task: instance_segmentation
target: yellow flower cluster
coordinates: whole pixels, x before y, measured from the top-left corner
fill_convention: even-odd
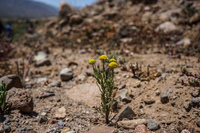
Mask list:
[[[101,60],[105,60],[104,61],[108,60],[108,57],[106,55],[102,55],[98,58]]]
[[[111,57],[110,62],[116,62],[116,61],[113,57],[112,59]]]
[[[108,65],[110,66],[108,67],[115,68],[119,65],[115,62],[112,62]]]
[[[109,67],[114,68],[115,68],[119,65],[115,62],[117,61],[113,58],[109,60],[111,61],[110,62]],[[104,61],[108,60],[108,57],[105,55],[101,55],[99,58],[99,59]],[[94,64],[97,62],[93,59],[91,59],[90,61],[89,59],[89,64],[93,65]]]
[[[89,59],[89,64],[95,64],[97,62],[93,59],[91,59],[90,61]]]

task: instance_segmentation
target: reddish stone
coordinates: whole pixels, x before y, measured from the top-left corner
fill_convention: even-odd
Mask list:
[[[147,127],[143,124],[136,126],[135,131],[133,132],[138,133],[147,133]]]

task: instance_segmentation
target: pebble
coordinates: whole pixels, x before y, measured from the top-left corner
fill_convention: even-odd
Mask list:
[[[188,112],[191,110],[192,106],[192,104],[190,100],[189,102],[185,102],[184,105],[185,110]]]
[[[63,68],[65,69],[62,69],[60,73],[60,77],[62,81],[67,81],[73,78],[74,73],[68,68]]]
[[[168,95],[166,93],[162,93],[160,99],[161,97],[161,102],[164,103],[168,103],[169,101]]]
[[[130,119],[130,120],[133,119],[134,115],[135,117],[136,115],[133,111],[131,107],[127,105],[126,105],[121,109],[120,110],[116,117],[118,121],[120,121],[125,118]]]
[[[64,124],[64,123],[61,119],[59,122],[58,120],[58,125],[61,126],[65,125]]]
[[[160,125],[158,123],[152,122],[152,121],[148,119],[147,122],[147,126],[150,130],[154,131],[160,129]]]

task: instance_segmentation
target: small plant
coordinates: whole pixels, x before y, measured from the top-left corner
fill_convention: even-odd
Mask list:
[[[200,87],[200,72],[197,73],[199,74],[192,74],[190,71],[189,73],[186,67],[184,67],[182,68],[181,69],[182,74],[188,76],[186,77],[190,77],[192,78],[188,78],[188,82],[190,86],[199,87]],[[183,80],[182,83],[183,84],[185,84]]]
[[[96,61],[93,59],[90,60],[89,63],[90,64],[92,65],[94,73],[94,76],[97,82],[97,84],[99,88],[101,95],[101,107],[97,108],[97,110],[101,112],[105,117],[106,122],[108,125],[109,121],[109,116],[110,114],[113,101],[112,95],[114,87],[114,79],[113,81],[114,75],[114,68],[118,67],[115,59],[110,59],[110,61],[108,61],[108,57],[106,55],[102,55],[98,58],[102,61],[102,67],[96,66],[95,63]]]
[[[5,108],[6,104],[6,100],[7,90],[7,86],[2,80],[2,83],[0,85],[0,107],[1,105],[0,111],[3,112]]]

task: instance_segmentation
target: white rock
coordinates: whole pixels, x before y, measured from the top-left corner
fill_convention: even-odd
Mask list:
[[[61,80],[63,81],[67,81],[73,78],[73,74],[75,74],[68,68],[63,68],[65,69],[61,70],[60,75]]]
[[[157,32],[161,31],[162,32],[166,33],[174,31],[178,30],[177,29],[177,28],[172,22],[166,21],[168,22],[165,22],[159,25],[155,30]]]
[[[135,119],[137,120],[133,120],[121,121],[118,122],[118,126],[128,129],[133,129],[138,125],[144,124],[145,126],[147,124],[147,120],[145,119]]]

